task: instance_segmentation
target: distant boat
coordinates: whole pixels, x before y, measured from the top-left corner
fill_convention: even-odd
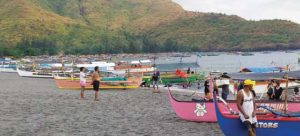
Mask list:
[[[228,52],[227,55],[240,55],[240,52]]]
[[[173,54],[175,55],[171,55],[171,57],[191,57],[191,55],[187,55],[179,54]]]
[[[202,56],[202,54],[201,53],[197,53],[197,57],[201,58]]]
[[[294,52],[290,50],[286,50],[285,53],[294,53]]]
[[[244,56],[254,56],[254,54],[249,52],[245,52],[240,55]]]
[[[53,77],[52,73],[43,72],[39,72],[33,71],[22,70],[18,67],[17,66],[17,71],[19,75],[19,76],[24,77],[40,78],[53,78]]]
[[[207,53],[207,56],[219,56],[221,54],[210,52],[212,53]]]
[[[264,51],[264,52],[261,53],[263,54],[270,54],[272,52],[268,51]]]

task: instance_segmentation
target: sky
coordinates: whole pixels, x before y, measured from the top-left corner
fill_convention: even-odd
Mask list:
[[[251,20],[274,19],[280,19],[289,20],[300,24],[300,0],[172,0],[175,2],[179,4],[186,10],[194,11],[205,12],[224,13],[230,15],[237,15],[246,19]]]

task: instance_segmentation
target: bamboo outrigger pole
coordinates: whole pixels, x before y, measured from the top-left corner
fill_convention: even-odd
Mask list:
[[[287,65],[286,73],[285,74],[286,82],[286,86],[284,100],[285,98],[284,107],[284,113],[287,113],[287,102],[288,96],[287,98],[288,94],[288,87],[289,79],[288,75],[289,69],[289,65]]]

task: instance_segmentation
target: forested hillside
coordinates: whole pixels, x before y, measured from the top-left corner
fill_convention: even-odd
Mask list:
[[[52,55],[60,53],[71,54],[127,53],[149,52],[190,51],[199,51],[262,50],[272,50],[294,48],[300,48],[300,25],[289,21],[280,20],[248,21],[237,16],[229,16],[220,14],[189,12],[182,9],[178,4],[174,3],[170,0],[0,0],[0,55],[11,55],[15,56],[51,54]]]

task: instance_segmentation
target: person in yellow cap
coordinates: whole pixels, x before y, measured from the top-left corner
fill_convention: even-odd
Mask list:
[[[255,129],[257,121],[256,117],[256,113],[255,98],[251,90],[252,89],[253,89],[254,82],[249,79],[248,79],[244,81],[244,89],[242,89],[238,92],[237,97],[237,106],[239,111],[239,115],[241,120],[248,130],[248,135],[251,136],[255,136]]]

